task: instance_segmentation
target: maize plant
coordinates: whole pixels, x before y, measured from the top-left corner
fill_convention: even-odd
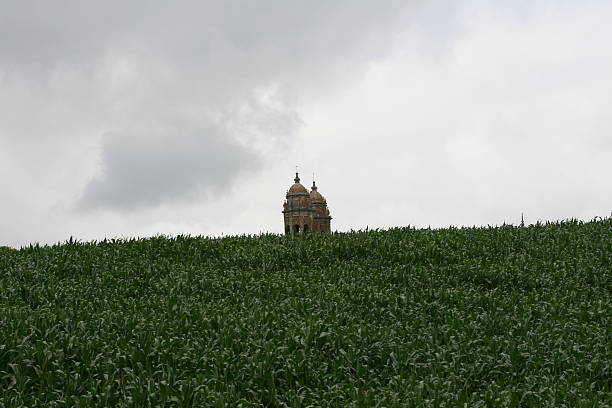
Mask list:
[[[322,234],[240,236],[219,238],[181,236],[89,242],[72,241],[52,246],[31,245],[17,250],[0,249],[0,407],[142,407],[147,406],[210,407],[405,407],[477,407],[536,406],[611,407],[612,219],[589,222],[571,221],[521,226],[433,229],[402,228]]]

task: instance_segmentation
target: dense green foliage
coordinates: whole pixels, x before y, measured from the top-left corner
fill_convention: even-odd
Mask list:
[[[574,221],[542,225],[432,230],[399,229],[328,234],[242,236],[218,239],[183,237],[83,243],[70,241],[53,247],[31,246],[18,250],[0,249],[0,407],[109,406],[408,406],[525,406],[610,407],[612,224],[611,219],[585,223]]]

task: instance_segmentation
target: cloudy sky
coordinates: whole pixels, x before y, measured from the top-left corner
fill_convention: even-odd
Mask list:
[[[467,0],[463,1],[283,1],[162,1],[0,0],[0,245],[20,246],[33,242],[54,243],[72,236],[84,240],[164,234],[220,235],[283,231],[281,206],[298,164],[303,184],[311,185],[313,171],[333,214],[332,229],[342,230],[411,225],[417,226],[480,225],[520,222],[522,212],[527,222],[610,215],[612,205],[612,1]]]

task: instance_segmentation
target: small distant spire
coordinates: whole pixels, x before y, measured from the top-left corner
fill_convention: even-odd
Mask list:
[[[294,180],[296,184],[300,182],[300,180],[297,170],[296,172],[296,176]]]
[[[313,179],[312,189],[313,191],[317,191],[317,187],[314,180]]]

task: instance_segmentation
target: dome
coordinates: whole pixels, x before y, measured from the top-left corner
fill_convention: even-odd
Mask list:
[[[291,193],[308,193],[307,189],[301,184],[299,183],[294,183],[290,188],[288,192]]]
[[[296,173],[296,177],[294,180],[295,184],[294,184],[289,188],[288,193],[308,193],[307,189],[301,184],[300,185],[300,180],[298,174],[299,173]]]
[[[316,187],[314,180],[313,183],[312,190],[310,193],[310,197],[312,202],[315,203],[326,203],[326,201],[324,197],[317,191],[317,185]]]

